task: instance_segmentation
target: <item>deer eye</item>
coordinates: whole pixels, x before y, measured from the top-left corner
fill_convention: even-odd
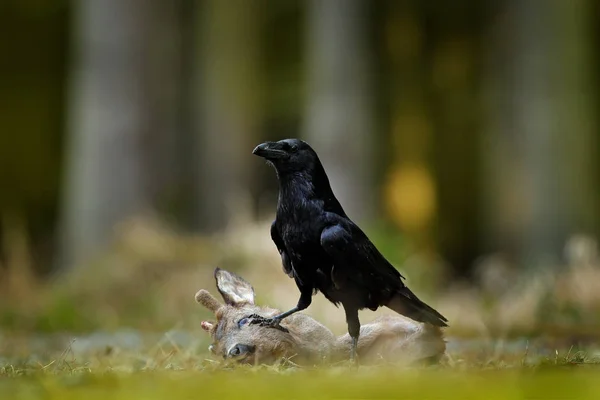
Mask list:
[[[240,327],[240,328],[245,325],[249,322],[249,319],[247,318],[243,318],[238,321],[238,327]]]

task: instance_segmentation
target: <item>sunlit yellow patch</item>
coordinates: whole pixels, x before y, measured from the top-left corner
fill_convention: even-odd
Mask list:
[[[436,209],[436,194],[434,182],[430,172],[422,165],[398,167],[392,170],[384,187],[385,192],[384,196],[388,213],[397,224],[403,229],[407,231],[417,231],[422,230],[428,226],[433,219]]]

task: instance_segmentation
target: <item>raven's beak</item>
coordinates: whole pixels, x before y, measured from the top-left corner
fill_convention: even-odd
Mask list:
[[[265,142],[255,147],[252,153],[255,155],[262,157],[268,160],[283,158],[287,157],[289,155],[284,150],[278,149],[278,142]]]
[[[268,149],[270,142],[267,142],[260,144],[254,148],[252,154],[259,156],[261,156],[265,155],[268,151]]]

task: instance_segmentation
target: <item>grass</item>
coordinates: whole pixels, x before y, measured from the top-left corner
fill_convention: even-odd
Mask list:
[[[212,271],[216,265],[238,272],[254,285],[259,303],[284,308],[298,299],[292,282],[280,272],[280,261],[267,234],[269,224],[235,229],[234,233],[212,238],[180,236],[160,227],[134,222],[122,229],[107,255],[88,268],[84,267],[55,282],[38,282],[18,264],[6,265],[8,273],[0,277],[0,399],[220,399],[399,398],[506,399],[535,398],[600,398],[600,387],[596,383],[600,365],[598,341],[600,329],[600,262],[592,257],[572,261],[563,269],[527,280],[514,274],[495,258],[486,261],[478,286],[445,286],[437,276],[443,276],[443,265],[433,257],[407,257],[390,235],[373,233],[374,239],[409,278],[409,285],[437,306],[452,322],[447,332],[450,343],[463,337],[477,338],[473,346],[449,347],[449,360],[441,366],[408,369],[391,366],[351,368],[347,365],[302,369],[290,365],[245,367],[224,366],[207,357],[208,338],[200,328],[200,320],[213,318],[193,301],[193,294],[202,287],[216,293]],[[145,341],[136,349],[116,345],[82,346],[81,336],[73,343],[68,338],[75,333],[121,330],[125,327],[134,328]],[[317,295],[307,313],[326,323],[337,335],[346,331],[342,313]],[[170,340],[167,334],[150,340],[149,333],[164,332],[176,327],[198,338],[185,347]],[[377,314],[369,312],[362,321],[366,322]],[[499,339],[509,340],[514,346],[505,345]],[[45,338],[40,345],[37,334]]]
[[[353,368],[346,366],[306,369],[275,367],[245,367],[225,368],[196,359],[180,364],[176,361],[152,368],[136,368],[130,364],[94,367],[87,363],[80,365],[67,363],[63,360],[33,370],[7,366],[0,369],[0,398],[13,399],[237,399],[291,398],[296,399],[330,398],[341,399],[355,399],[372,398],[381,399],[402,398],[411,399],[440,398],[463,399],[566,399],[583,398],[596,399],[600,394],[600,388],[597,384],[598,368],[582,368],[594,365],[582,363],[574,364],[565,359],[551,361],[552,368],[540,366],[536,367],[472,368],[467,369],[443,367],[423,369],[396,369],[390,366]]]
[[[368,398],[387,399],[394,398],[509,399],[542,398],[546,399],[597,398],[600,393],[597,378],[600,366],[600,359],[592,357],[593,349],[586,350],[564,349],[542,357],[534,346],[525,345],[520,351],[511,352],[500,350],[489,352],[481,346],[470,350],[460,349],[450,350],[448,359],[441,364],[428,367],[403,368],[390,365],[372,367],[362,366],[355,368],[345,363],[329,366],[301,368],[289,363],[273,366],[240,366],[220,363],[209,356],[206,351],[207,341],[204,337],[184,348],[179,346],[166,335],[153,343],[147,341],[142,349],[133,350],[109,346],[91,348],[85,351],[75,350],[76,341],[71,341],[62,349],[50,344],[39,354],[27,348],[27,340],[19,342],[11,338],[4,338],[0,352],[7,357],[0,362],[0,399],[266,399],[304,399],[321,398],[354,399]]]
[[[466,374],[431,372],[415,372],[379,371],[370,374],[351,372],[310,372],[287,375],[266,371],[253,372],[225,372],[205,374],[189,373],[150,373],[122,377],[115,375],[96,376],[87,374],[80,374],[69,379],[24,379],[5,385],[0,384],[0,391],[14,399],[129,399],[236,399],[240,398],[249,399],[313,399],[317,398],[358,399],[374,398],[379,399],[405,398],[410,399],[446,398],[459,399],[566,399],[581,398],[596,399],[600,393],[597,383],[597,371],[580,372],[576,374],[560,371],[533,373],[526,375],[513,372],[492,373],[484,372]]]

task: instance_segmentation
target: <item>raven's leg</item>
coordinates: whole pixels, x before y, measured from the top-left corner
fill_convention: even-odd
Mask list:
[[[301,287],[298,285],[301,291],[301,295],[296,307],[293,308],[287,311],[274,316],[270,318],[261,317],[255,314],[248,316],[248,318],[254,318],[249,324],[258,324],[262,326],[266,326],[270,327],[279,328],[279,324],[283,319],[288,317],[293,314],[303,310],[309,307],[312,301],[312,288],[308,287]]]
[[[351,361],[357,361],[357,349],[358,341],[360,333],[360,323],[358,315],[358,310],[354,308],[348,308],[344,307],[346,315],[346,319],[348,327],[349,334],[352,339],[351,349],[350,353],[350,357]]]

